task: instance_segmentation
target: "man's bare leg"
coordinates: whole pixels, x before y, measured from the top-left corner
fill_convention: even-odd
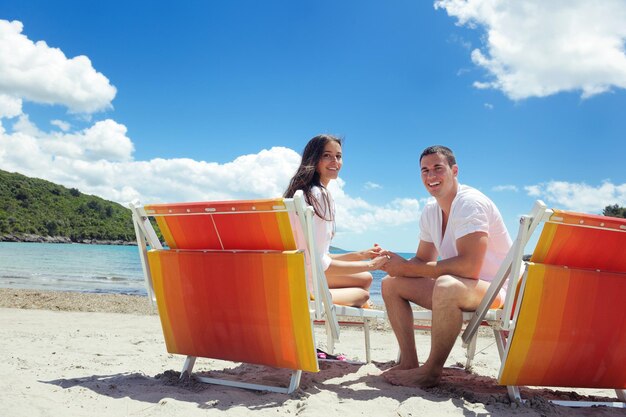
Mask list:
[[[406,370],[398,370],[385,376],[391,384],[400,385],[430,387],[438,384],[446,361],[460,332],[462,325],[462,312],[473,310],[478,306],[488,287],[487,282],[450,276],[446,275],[438,278],[434,286],[432,300],[433,313],[431,343],[431,349],[429,357],[422,367]]]
[[[382,280],[382,293],[389,320],[399,345],[400,351],[400,361],[398,365],[384,372],[384,376],[399,370],[406,370],[413,369],[419,366],[415,343],[413,313],[409,300],[426,308],[431,308],[432,293],[435,280],[426,278],[387,277]]]

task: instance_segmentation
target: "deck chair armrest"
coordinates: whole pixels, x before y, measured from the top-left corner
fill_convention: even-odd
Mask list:
[[[321,319],[320,314],[323,310],[326,319],[330,324],[330,328],[333,339],[339,340],[340,330],[336,312],[332,300],[326,281],[325,275],[321,265],[314,239],[313,219],[314,213],[312,206],[306,206],[302,190],[298,190],[294,195],[293,201],[296,207],[296,211],[301,223],[309,253],[313,278],[315,313],[316,319]]]
[[[513,256],[513,251],[509,251],[496,276],[489,287],[479,306],[475,312],[462,335],[462,339],[464,343],[468,343],[472,340],[480,325],[484,320],[491,306],[497,297],[504,283],[510,274]]]
[[[530,215],[521,217],[517,237],[500,267],[488,290],[463,334],[462,337],[464,343],[469,343],[480,326],[497,296],[505,281],[509,278],[508,288],[512,291],[508,291],[504,307],[504,314],[501,316],[504,323],[504,328],[508,328],[514,299],[515,289],[520,276],[522,263],[523,251],[531,235],[547,214],[551,213],[543,202],[538,200],[535,204]]]

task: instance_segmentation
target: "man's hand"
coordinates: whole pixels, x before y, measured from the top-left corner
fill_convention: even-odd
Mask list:
[[[385,270],[385,266],[389,261],[390,258],[386,256],[382,255],[377,255],[377,257],[373,258],[369,263],[370,270]]]
[[[390,276],[403,276],[407,260],[401,256],[393,252],[389,251],[382,251],[380,256],[386,257],[388,260],[384,265],[382,269]]]

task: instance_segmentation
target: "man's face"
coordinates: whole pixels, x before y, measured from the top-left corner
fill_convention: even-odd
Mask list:
[[[456,191],[456,179],[458,171],[457,164],[450,167],[445,157],[438,153],[423,156],[421,163],[421,175],[422,181],[428,192],[435,198],[444,197]]]

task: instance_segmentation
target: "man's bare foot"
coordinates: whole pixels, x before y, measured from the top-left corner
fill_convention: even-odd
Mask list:
[[[441,378],[441,371],[437,372],[433,372],[427,369],[424,366],[422,367],[406,370],[401,370],[399,369],[393,372],[388,372],[382,375],[388,382],[394,385],[411,386],[426,388],[436,386],[439,382]]]
[[[418,368],[419,367],[419,363],[404,364],[401,362],[396,365],[382,372],[382,375],[385,376],[386,374],[393,373],[399,371],[404,371]]]

